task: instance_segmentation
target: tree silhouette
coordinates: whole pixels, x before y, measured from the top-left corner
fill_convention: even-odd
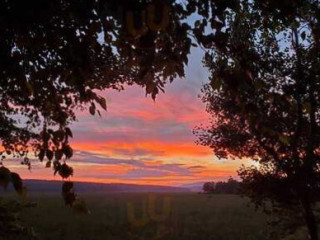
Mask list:
[[[319,137],[320,117],[319,44],[319,14],[320,10],[318,1],[240,1],[239,7],[225,15],[221,22],[221,31],[214,34],[206,33],[198,38],[207,50],[205,64],[211,72],[210,83],[203,88],[203,99],[207,106],[207,111],[213,115],[210,126],[196,129],[200,144],[211,147],[216,155],[221,158],[252,158],[258,163],[259,167],[240,168],[239,173],[243,181],[244,191],[258,206],[271,202],[275,211],[281,209],[291,209],[302,214],[309,231],[310,239],[314,240],[318,239],[318,234],[315,216],[312,208],[318,199],[319,185],[320,142]],[[223,38],[223,44],[217,40],[217,34]]]
[[[141,0],[137,1],[113,0],[101,0],[97,1],[85,0],[21,1],[1,1],[0,8],[0,139],[3,147],[0,153],[0,185],[6,188],[11,181],[18,193],[25,194],[21,177],[4,166],[6,158],[20,158],[23,164],[30,168],[33,154],[41,161],[46,161],[46,167],[53,168],[54,174],[58,174],[64,179],[68,179],[73,173],[73,169],[66,162],[74,155],[69,139],[73,137],[72,130],[67,126],[76,119],[76,111],[88,108],[91,115],[100,114],[100,110],[107,110],[107,101],[97,92],[107,89],[123,90],[127,85],[137,85],[146,89],[146,93],[155,99],[159,91],[164,91],[164,85],[177,77],[183,77],[192,41],[187,35],[189,27],[181,21],[186,18],[184,12],[174,2]],[[65,182],[62,187],[62,194],[66,204],[72,206],[76,198],[72,182]],[[1,234],[6,230],[1,228]],[[0,222],[6,219],[1,217]]]
[[[202,188],[203,192],[208,193],[214,193],[215,189],[215,183],[213,182],[206,182],[204,183]]]
[[[146,89],[146,93],[155,99],[159,91],[164,91],[165,84],[172,81],[177,77],[183,77],[192,44],[192,27],[186,20],[194,11],[192,4],[187,6],[174,1],[154,0],[142,0],[129,2],[124,0],[101,0],[97,1],[83,0],[64,0],[42,1],[33,0],[26,2],[15,0],[0,2],[0,29],[2,33],[0,37],[0,100],[0,138],[2,145],[0,164],[9,156],[23,159],[21,163],[31,168],[30,153],[34,153],[40,161],[46,161],[46,167],[53,167],[55,174],[59,174],[62,178],[69,178],[73,173],[73,169],[65,162],[74,155],[69,139],[73,137],[72,130],[67,126],[76,119],[76,111],[88,108],[91,115],[100,114],[101,109],[106,110],[107,106],[106,100],[98,94],[98,91],[111,88],[121,91],[128,85],[137,85]],[[0,178],[4,179],[3,185],[8,185],[10,171],[3,166],[0,170]]]
[[[240,186],[240,182],[232,178],[229,178],[228,181],[224,182],[217,182],[215,188],[215,193],[220,194],[239,194]]]
[[[52,167],[63,179],[72,176],[73,169],[66,164],[66,160],[72,157],[73,151],[69,141],[73,134],[68,125],[76,119],[76,111],[88,107],[91,115],[100,114],[101,109],[106,110],[107,106],[106,100],[97,94],[97,91],[111,88],[123,91],[125,86],[134,84],[145,88],[154,100],[159,91],[164,91],[165,82],[184,76],[184,69],[192,42],[187,35],[188,26],[181,23],[182,14],[173,10],[176,6],[163,1],[138,1],[129,3],[125,1],[94,1],[84,0],[80,1],[70,0],[38,1],[34,0],[25,2],[14,0],[0,3],[0,75],[0,137],[3,147],[1,162],[8,156],[22,158],[22,163],[30,167],[31,163],[29,156],[32,151],[42,161],[47,160],[46,167]],[[11,178],[8,168],[0,167],[0,178],[5,186]]]
[[[229,178],[228,181],[210,182],[205,182],[202,189],[204,193],[227,194],[238,194],[240,189],[240,182],[237,181],[232,178]]]
[[[53,167],[55,174],[68,179],[73,173],[73,169],[65,162],[74,155],[69,139],[74,135],[68,125],[76,119],[76,110],[89,109],[90,114],[94,115],[107,108],[106,100],[97,93],[108,88],[122,90],[128,85],[137,85],[146,89],[146,93],[154,99],[159,92],[164,90],[165,83],[177,77],[183,77],[191,46],[196,42],[206,51],[204,63],[211,72],[210,84],[206,85],[203,90],[208,112],[212,114],[212,127],[198,129],[199,142],[212,148],[219,158],[253,158],[259,163],[259,168],[242,168],[239,173],[243,180],[245,193],[259,206],[271,199],[274,207],[302,210],[312,240],[318,239],[315,217],[312,208],[319,192],[319,121],[319,68],[320,55],[319,4],[314,0],[296,0],[290,1],[268,0],[264,1],[232,0],[207,1],[191,0],[185,4],[173,1],[78,0],[26,1],[11,0],[0,2],[0,137],[3,147],[1,162],[8,156],[22,158],[22,163],[30,167],[29,152],[34,152],[39,161],[47,161],[46,167]],[[6,186],[11,180],[18,192],[23,193],[23,185],[19,175],[2,166],[0,170],[0,184]],[[75,198],[72,183],[64,183],[63,194],[66,203],[72,205]],[[186,20],[197,14],[196,20],[191,24]]]

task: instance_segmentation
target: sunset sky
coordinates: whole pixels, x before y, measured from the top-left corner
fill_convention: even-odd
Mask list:
[[[137,87],[127,87],[125,91],[119,92],[112,90],[105,91],[101,95],[107,99],[108,111],[103,113],[101,118],[97,116],[92,117],[88,112],[78,112],[78,121],[72,125],[74,136],[71,144],[75,151],[74,157],[69,162],[75,171],[73,181],[83,181],[113,183],[126,183],[164,185],[180,185],[211,180],[223,180],[231,177],[236,177],[236,171],[240,165],[248,162],[230,160],[226,161],[218,160],[212,153],[210,149],[195,144],[196,137],[192,133],[193,128],[200,124],[205,124],[209,121],[209,117],[206,113],[204,104],[200,100],[199,96],[202,85],[207,81],[208,73],[201,66],[201,50],[193,49],[184,79],[176,79],[173,83],[166,86],[166,94],[161,93],[154,102],[150,97],[145,97],[145,90]],[[60,180],[59,176],[53,176],[53,170],[44,168],[44,164],[34,160],[31,172],[16,161],[5,163],[11,169],[20,173],[24,179],[37,179]]]

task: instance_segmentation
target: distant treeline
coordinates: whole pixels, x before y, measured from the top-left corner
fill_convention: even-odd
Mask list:
[[[240,192],[240,187],[241,183],[238,181],[231,178],[229,178],[229,180],[225,182],[221,181],[217,182],[205,182],[202,189],[204,193],[224,194],[239,194]]]

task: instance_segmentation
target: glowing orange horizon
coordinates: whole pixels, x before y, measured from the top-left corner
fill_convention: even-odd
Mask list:
[[[194,143],[180,143],[176,142],[172,143],[160,142],[161,141],[147,142],[135,142],[131,143],[118,141],[120,142],[100,142],[96,143],[84,142],[78,142],[72,143],[72,147],[76,150],[80,150],[80,151],[84,149],[91,152],[100,153],[107,155],[121,155],[121,151],[126,152],[126,155],[136,155],[135,151],[138,149],[143,149],[147,152],[149,152],[158,156],[167,157],[178,156],[199,157],[208,156],[212,155],[212,151],[208,147],[199,146]]]
[[[124,92],[110,91],[99,92],[107,99],[108,111],[102,113],[102,118],[89,116],[87,112],[76,112],[79,120],[71,125],[74,137],[70,143],[74,151],[74,157],[67,162],[74,168],[75,175],[71,180],[84,182],[103,183],[147,184],[164,186],[215,180],[223,180],[231,176],[235,177],[237,168],[244,162],[236,161],[218,161],[214,156],[210,148],[194,144],[196,138],[192,133],[193,128],[200,124],[206,124],[210,118],[205,111],[205,107],[198,96],[201,86],[198,81],[204,75],[198,67],[189,71],[198,75],[191,81],[183,81],[178,79],[166,87],[166,93],[158,96],[155,103],[151,98],[146,98],[144,89],[129,86]],[[41,164],[34,160],[36,167],[29,172],[25,166],[20,166],[18,161],[14,163],[4,162],[9,168],[21,174],[23,179],[62,180],[59,176],[54,177],[52,170],[45,168],[45,162]]]

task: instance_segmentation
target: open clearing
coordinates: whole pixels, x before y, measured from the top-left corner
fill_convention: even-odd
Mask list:
[[[137,193],[93,194],[81,195],[90,210],[90,214],[80,214],[65,206],[60,195],[41,193],[32,196],[28,199],[37,202],[37,207],[23,210],[22,219],[32,225],[40,240],[81,240],[136,239],[197,240],[262,240],[267,239],[267,231],[266,216],[262,213],[257,212],[249,206],[247,200],[238,196],[230,195],[209,195],[193,193],[179,193],[159,194]]]

